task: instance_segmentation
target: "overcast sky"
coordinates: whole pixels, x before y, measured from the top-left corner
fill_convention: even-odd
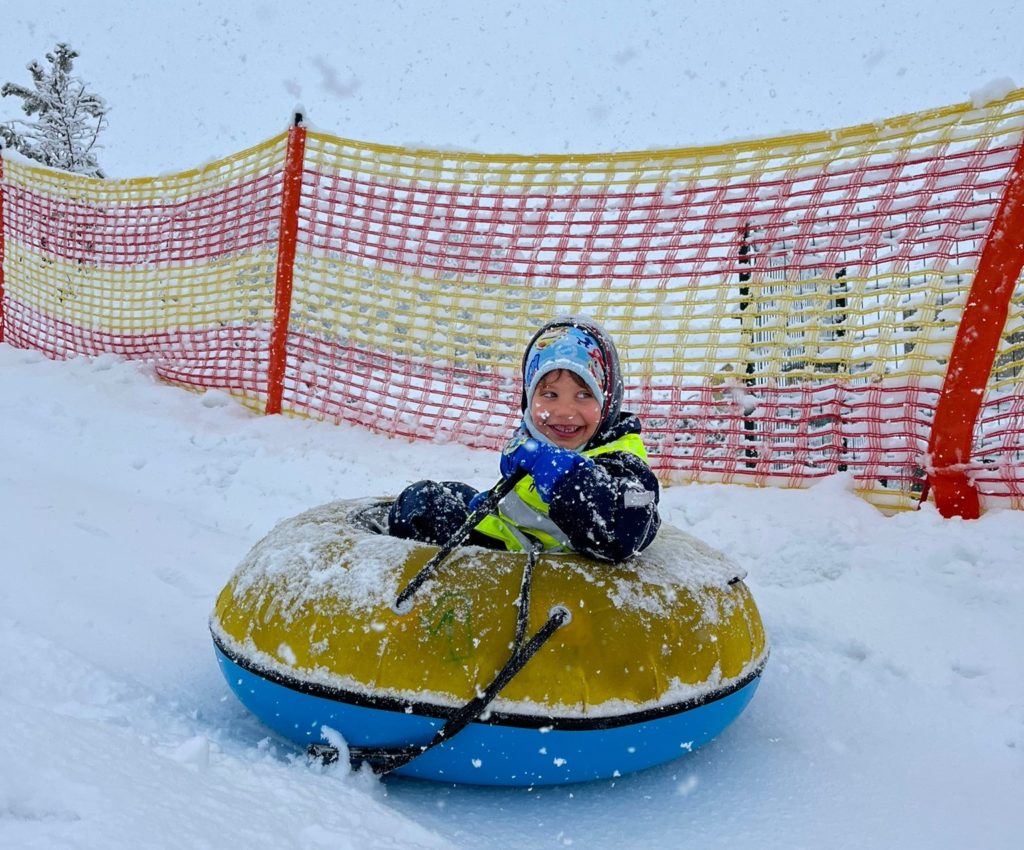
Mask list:
[[[319,130],[375,142],[518,152],[602,151],[691,145],[838,127],[962,101],[1002,77],[1024,86],[1024,4],[1017,0],[905,2],[755,2],[556,0],[414,2],[293,0],[287,4],[189,0],[172,3],[6,0],[0,32],[0,81],[30,82],[25,65],[65,39],[81,53],[75,69],[112,107],[100,162],[112,176],[141,176],[185,169],[235,152],[279,132],[300,104]],[[20,116],[20,100],[0,100],[0,121]]]

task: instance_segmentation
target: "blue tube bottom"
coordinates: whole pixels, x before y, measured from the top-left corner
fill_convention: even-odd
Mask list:
[[[715,700],[679,711],[608,728],[556,729],[474,722],[444,743],[433,748],[397,770],[396,774],[438,781],[483,785],[516,786],[552,785],[613,778],[673,760],[709,742],[735,720],[751,700],[761,679],[756,675],[743,686]],[[352,746],[392,746],[429,741],[445,719],[380,708],[357,705],[296,690],[252,672],[234,662],[215,646],[222,673],[237,697],[260,720],[277,733],[303,747],[323,741],[322,726],[335,730]]]

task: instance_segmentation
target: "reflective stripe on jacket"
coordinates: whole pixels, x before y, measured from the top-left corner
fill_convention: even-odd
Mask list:
[[[498,512],[487,517],[475,526],[475,530],[487,536],[501,541],[509,551],[520,551],[533,547],[535,541],[540,541],[544,551],[566,551],[571,549],[567,536],[549,517],[549,506],[535,489],[532,476],[526,476],[516,486],[512,493],[505,497],[499,505]],[[627,452],[647,463],[647,452],[639,433],[627,433],[606,444],[581,452],[584,457],[594,457],[613,452]]]

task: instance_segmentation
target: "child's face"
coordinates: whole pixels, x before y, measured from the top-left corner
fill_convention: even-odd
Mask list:
[[[575,450],[581,448],[594,436],[600,423],[600,409],[596,398],[586,386],[581,386],[572,372],[563,369],[554,371],[543,377],[534,392],[531,402],[531,414],[534,424],[546,438],[558,447]]]

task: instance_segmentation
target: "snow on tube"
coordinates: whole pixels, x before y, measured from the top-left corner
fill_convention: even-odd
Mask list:
[[[303,747],[340,737],[352,748],[424,744],[503,667],[516,634],[517,606],[527,555],[468,546],[456,549],[417,593],[411,613],[393,611],[394,598],[438,548],[387,536],[387,499],[335,501],[279,523],[244,559],[218,598],[209,623],[222,673],[242,703],[268,727]],[[755,692],[769,652],[760,615],[736,565],[701,541],[665,524],[654,542],[641,555],[614,565],[571,554],[545,554],[536,559],[529,610],[529,633],[536,632],[556,606],[568,607],[571,617],[503,688],[483,715],[456,734],[397,769],[396,773],[434,780],[485,785],[543,785],[609,778],[672,760],[712,740],[742,712]]]

